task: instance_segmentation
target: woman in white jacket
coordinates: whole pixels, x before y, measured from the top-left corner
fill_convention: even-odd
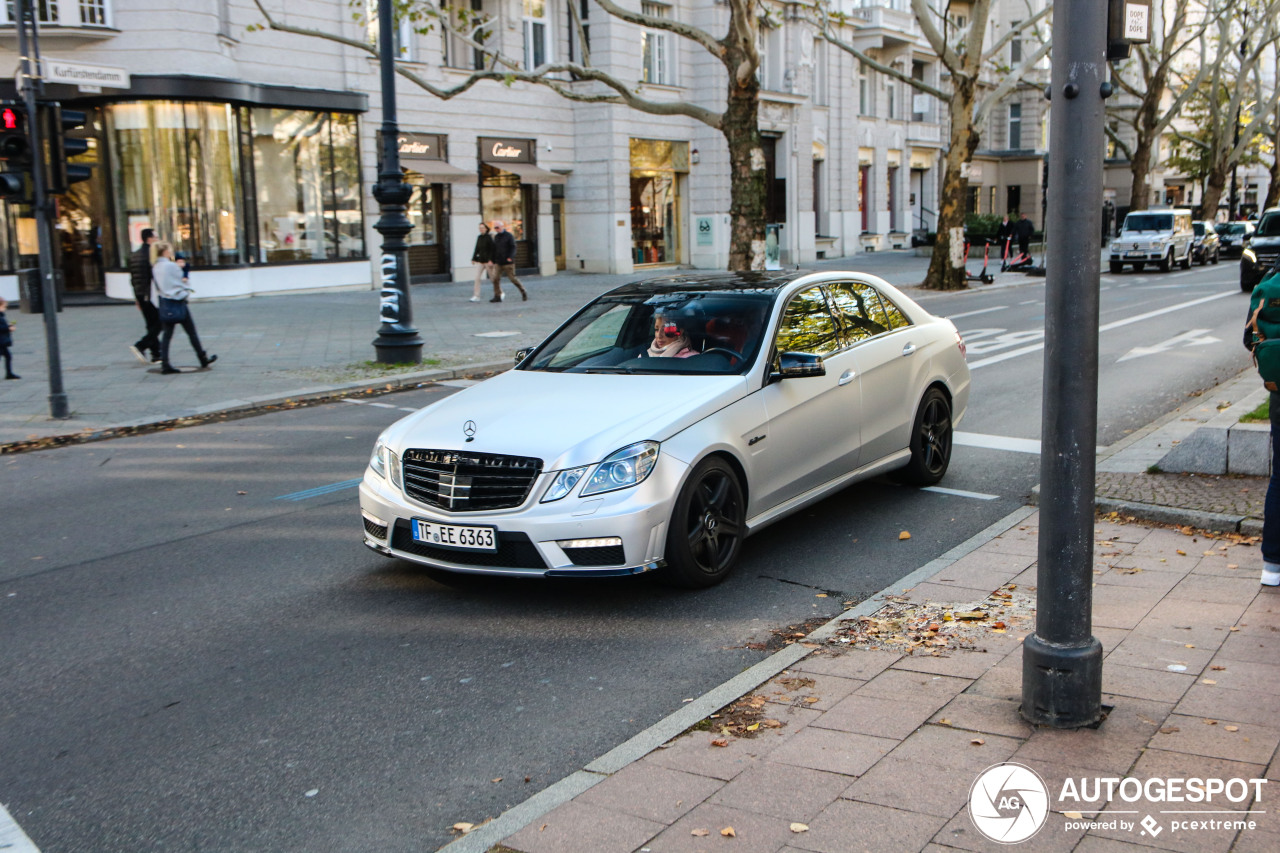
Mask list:
[[[157,259],[152,269],[152,276],[160,301],[160,316],[162,325],[161,344],[162,374],[174,374],[182,372],[172,366],[169,355],[171,342],[177,325],[182,325],[199,360],[202,368],[207,367],[217,360],[217,355],[207,355],[202,346],[186,300],[193,291],[183,278],[183,270],[173,259],[172,244],[160,241],[156,245]]]

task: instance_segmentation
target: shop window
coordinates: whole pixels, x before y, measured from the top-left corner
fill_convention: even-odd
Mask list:
[[[630,199],[633,261],[637,264],[670,264],[679,262],[681,226],[680,178],[689,171],[689,145],[683,141],[630,139]]]
[[[523,0],[523,22],[524,66],[525,70],[531,71],[551,60],[551,54],[548,36],[548,19],[547,0]]]
[[[112,264],[125,267],[129,251],[140,243],[140,230],[149,227],[188,256],[196,267],[244,264],[248,257],[244,236],[244,196],[240,189],[242,163],[236,139],[236,113],[228,104],[154,101],[113,104],[103,110],[110,153],[110,170],[105,170],[112,184],[115,208],[109,217],[114,220],[115,243]]]
[[[360,201],[359,156],[355,116],[286,109],[256,108],[251,110],[260,261],[274,262],[364,257],[363,216]]]
[[[672,34],[665,31],[645,29],[641,34],[642,80],[647,83],[663,85],[675,85],[673,38]],[[670,18],[670,7],[663,4],[644,2],[641,5],[642,13],[654,18]]]

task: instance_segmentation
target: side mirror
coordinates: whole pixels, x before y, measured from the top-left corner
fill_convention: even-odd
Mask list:
[[[518,366],[520,363],[532,353],[535,347],[528,347],[517,350],[514,356],[514,364]]]
[[[798,352],[785,352],[779,355],[775,370],[771,374],[770,379],[775,380],[789,378],[824,376],[826,372],[824,363],[821,356],[814,354]]]

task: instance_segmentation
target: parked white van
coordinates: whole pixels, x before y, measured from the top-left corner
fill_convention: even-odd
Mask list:
[[[1136,271],[1141,271],[1146,263],[1156,263],[1162,271],[1169,271],[1175,262],[1180,263],[1183,269],[1190,269],[1194,234],[1191,211],[1187,209],[1153,209],[1126,214],[1120,235],[1110,244],[1110,273],[1120,273],[1126,264],[1131,264]]]

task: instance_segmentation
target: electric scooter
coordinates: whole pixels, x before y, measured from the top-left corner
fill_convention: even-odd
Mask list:
[[[1029,252],[1025,252],[1019,251],[1015,257],[1009,258],[1012,246],[1012,240],[1006,245],[1004,261],[1002,265],[1002,271],[1025,271],[1031,269],[1034,265],[1034,260]]]
[[[983,259],[983,266],[981,270],[977,275],[971,274],[968,270],[968,264],[970,249],[970,244],[969,239],[966,234],[965,241],[965,273],[966,281],[978,281],[985,284],[993,283],[994,278],[988,271],[990,240],[983,237],[984,250]]]

